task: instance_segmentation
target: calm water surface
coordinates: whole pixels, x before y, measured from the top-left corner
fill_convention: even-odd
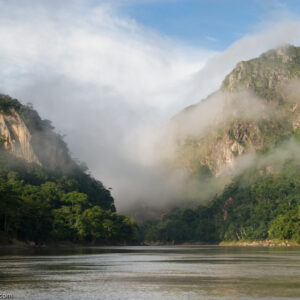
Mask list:
[[[223,300],[244,299],[300,299],[300,248],[245,248],[210,246],[158,246],[156,247],[103,247],[72,249],[14,250],[0,250],[0,293],[12,294],[14,299],[186,299],[219,299]]]

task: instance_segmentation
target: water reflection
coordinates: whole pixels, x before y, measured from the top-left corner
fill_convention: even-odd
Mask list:
[[[300,299],[300,248],[248,248],[205,246],[173,246],[171,247],[106,247],[59,249],[0,250],[0,291],[6,291],[14,295],[14,299],[187,299]]]

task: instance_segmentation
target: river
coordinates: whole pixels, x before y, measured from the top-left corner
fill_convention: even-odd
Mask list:
[[[201,246],[139,246],[135,247],[110,247],[42,249],[21,250],[4,249],[0,250],[0,297],[4,295],[18,299],[139,299],[203,299],[207,300],[262,299],[300,299],[300,248],[284,247],[280,248]]]

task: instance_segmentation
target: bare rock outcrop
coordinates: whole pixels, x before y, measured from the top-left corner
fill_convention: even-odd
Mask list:
[[[18,157],[21,158],[30,163],[35,163],[40,165],[40,162],[35,153],[31,145],[31,135],[28,129],[18,113],[14,109],[10,109],[10,113],[8,114],[0,112],[0,135],[1,147]]]

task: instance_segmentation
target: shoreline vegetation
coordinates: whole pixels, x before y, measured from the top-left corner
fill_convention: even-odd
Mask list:
[[[276,239],[269,239],[271,240],[247,241],[224,241],[217,243],[193,242],[184,243],[166,242],[161,242],[157,241],[153,242],[149,241],[146,241],[142,243],[122,243],[118,242],[114,243],[102,241],[91,243],[73,243],[68,241],[64,242],[57,243],[41,244],[38,245],[31,241],[26,242],[17,240],[10,241],[10,243],[0,244],[0,249],[36,249],[59,248],[76,248],[85,247],[118,246],[213,246],[236,247],[300,247],[300,243],[294,241],[290,241],[286,240],[284,241]]]
[[[13,240],[9,242],[0,244],[0,250],[3,249],[37,249],[58,248],[76,248],[87,247],[116,246],[138,246],[142,244],[140,244],[132,242],[131,243],[121,242],[102,241],[88,242],[77,243],[69,241],[53,242],[42,244],[36,244],[35,242],[31,241],[27,241],[27,242],[13,239],[15,240]]]
[[[298,243],[294,241],[284,241],[273,239],[275,240],[250,241],[228,241],[220,242],[219,245],[222,246],[228,246],[247,247],[257,247],[255,246],[264,247],[295,247],[295,246],[299,247],[300,245],[300,243]]]
[[[269,240],[247,241],[224,241],[217,243],[192,242],[184,243],[175,243],[153,242],[145,241],[144,245],[151,246],[165,246],[163,245],[176,246],[211,246],[209,245],[217,246],[221,246],[248,247],[299,247],[300,243],[298,243],[294,241],[284,241],[275,239],[271,239]]]

